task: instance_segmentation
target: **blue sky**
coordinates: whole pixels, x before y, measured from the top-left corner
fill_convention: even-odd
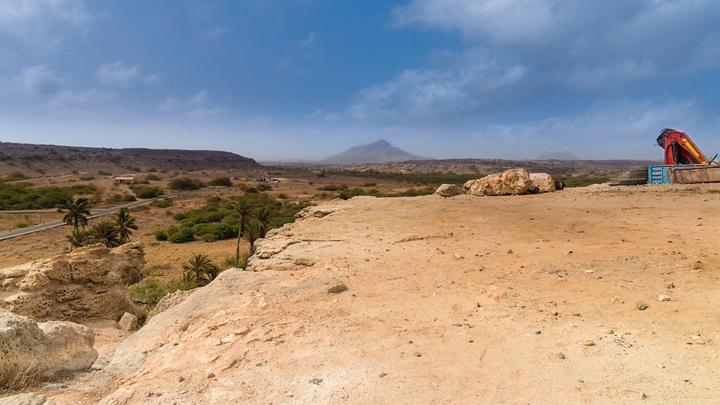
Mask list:
[[[686,131],[709,156],[720,151],[720,2],[713,0],[415,0],[393,1],[272,0],[126,0],[118,2],[74,0],[3,0],[0,4],[0,141],[89,146],[228,150],[263,161],[324,158],[354,146],[383,139],[414,154],[434,158],[535,158],[541,151],[569,151],[584,159],[662,158],[661,149],[653,145],[654,139],[666,126]]]

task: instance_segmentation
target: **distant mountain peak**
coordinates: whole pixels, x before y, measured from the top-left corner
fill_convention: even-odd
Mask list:
[[[400,162],[411,160],[423,160],[424,158],[410,154],[399,148],[392,146],[387,140],[380,140],[370,144],[352,147],[340,154],[321,161],[321,163],[341,164],[362,163],[377,163]]]
[[[539,160],[580,160],[579,158],[569,151],[553,152],[544,151],[536,158]]]

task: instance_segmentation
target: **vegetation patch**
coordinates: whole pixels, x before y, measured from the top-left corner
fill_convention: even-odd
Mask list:
[[[169,182],[168,187],[173,190],[182,191],[186,191],[197,190],[201,188],[205,187],[205,184],[200,180],[187,177],[183,177],[174,179]]]
[[[162,189],[156,186],[138,185],[140,186],[129,186],[137,198],[143,199],[154,198],[162,194]]]
[[[599,184],[606,183],[611,181],[610,177],[603,175],[584,175],[574,176],[571,174],[553,174],[552,177],[556,179],[560,180],[566,185],[564,186],[569,188],[576,187],[585,187],[594,184]]]
[[[44,209],[61,207],[67,199],[71,199],[77,195],[91,194],[97,191],[96,187],[92,185],[75,185],[68,187],[35,187],[29,182],[12,183],[0,182],[0,209],[5,210],[21,210]]]
[[[477,179],[485,175],[479,174],[457,174],[451,171],[445,172],[411,173],[403,173],[381,172],[370,169],[366,171],[329,171],[325,174],[336,175],[341,175],[364,178],[373,178],[385,180],[390,180],[409,183],[418,185],[437,186],[444,184],[452,184],[461,185],[470,180]]]
[[[226,199],[216,197],[209,200],[203,207],[175,214],[173,218],[179,223],[164,230],[160,230],[155,233],[156,240],[167,240],[174,243],[183,243],[195,240],[212,241],[237,238],[240,230],[241,214],[234,208],[243,202],[251,207],[243,221],[249,227],[255,228],[259,226],[258,221],[255,214],[262,213],[265,231],[281,227],[285,223],[293,222],[295,214],[310,204],[304,203],[296,204],[289,202],[282,202],[265,193],[247,193],[242,196],[236,196]]]

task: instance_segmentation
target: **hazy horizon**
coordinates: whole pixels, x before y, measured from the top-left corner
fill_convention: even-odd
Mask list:
[[[432,158],[478,158],[533,159],[543,152],[569,151],[582,159],[662,159],[662,150],[653,142],[664,127],[686,131],[709,157],[720,151],[720,3],[707,0],[588,2],[553,0],[420,0],[351,2],[270,0],[238,2],[196,0],[110,3],[81,0],[5,0],[0,8],[0,137],[1,141],[118,148],[128,147],[225,150],[261,161],[322,160],[356,146],[383,139],[411,154]]]

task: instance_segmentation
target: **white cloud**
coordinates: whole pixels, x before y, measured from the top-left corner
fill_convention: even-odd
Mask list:
[[[374,85],[362,90],[350,108],[351,113],[356,119],[372,121],[392,121],[405,119],[411,122],[421,119],[428,119],[450,114],[457,115],[493,105],[505,103],[519,97],[521,93],[508,91],[524,81],[527,69],[519,65],[503,65],[487,59],[480,54],[468,55],[464,56],[466,66],[458,66],[454,69],[420,71],[416,70],[406,70],[391,81]]]
[[[0,4],[0,53],[9,58],[17,54],[30,54],[39,55],[60,49],[64,40],[70,29],[80,29],[93,18],[86,9],[82,0],[3,0]]]
[[[103,84],[107,86],[126,87],[140,75],[139,65],[129,66],[131,67],[125,67],[122,62],[115,62],[117,63],[103,65],[98,68],[96,75],[97,79]]]
[[[485,52],[497,61],[524,66],[541,78],[533,85],[539,89],[560,86],[575,91],[601,91],[641,80],[678,75],[720,65],[720,2],[712,0],[630,0],[619,2],[596,0],[573,2],[558,0],[414,0],[393,10],[398,26],[417,24],[432,28],[461,33],[466,47],[477,52]]]

